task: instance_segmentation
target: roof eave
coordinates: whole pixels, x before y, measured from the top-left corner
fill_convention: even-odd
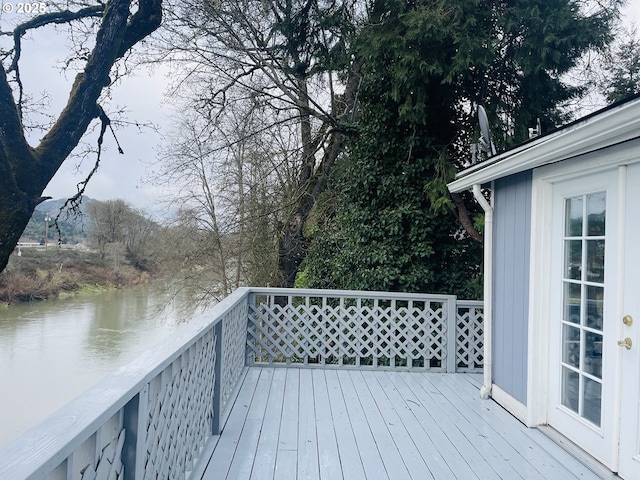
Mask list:
[[[615,108],[605,109],[599,114],[587,117],[552,133],[491,158],[483,163],[475,165],[458,173],[455,180],[448,184],[449,191],[456,193],[468,190],[476,184],[484,184],[500,178],[578,156],[638,137],[640,133],[640,99],[636,98],[632,101],[620,104]]]

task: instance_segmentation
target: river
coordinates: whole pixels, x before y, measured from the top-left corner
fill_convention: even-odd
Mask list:
[[[99,293],[18,305],[0,309],[0,448],[8,443],[109,374],[167,338],[185,319],[176,301],[167,302],[167,297],[148,286],[140,286],[132,289],[114,290]]]

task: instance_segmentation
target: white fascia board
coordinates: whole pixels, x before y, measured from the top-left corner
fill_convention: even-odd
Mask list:
[[[473,166],[458,173],[455,180],[448,184],[448,189],[454,193],[471,189],[474,184],[484,184],[497,179],[545,165],[564,160],[620,143],[640,136],[640,99],[636,99],[586,118],[557,131],[498,155],[482,163]]]

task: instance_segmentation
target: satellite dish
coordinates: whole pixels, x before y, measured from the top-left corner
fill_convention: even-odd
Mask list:
[[[479,141],[479,145],[480,149],[487,153],[487,156],[490,157],[496,154],[496,150],[494,145],[491,139],[488,120],[486,112],[482,105],[478,105],[478,115],[481,134]]]

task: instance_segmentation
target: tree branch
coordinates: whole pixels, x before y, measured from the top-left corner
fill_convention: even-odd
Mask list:
[[[162,0],[139,0],[138,9],[129,22],[117,56],[120,58],[137,43],[149,35],[160,26],[162,19]]]
[[[0,157],[5,159],[11,169],[15,168],[23,162],[27,162],[32,158],[33,152],[26,140],[18,110],[15,105],[12,90],[7,78],[4,68],[0,64],[0,147],[3,151],[3,155]]]
[[[470,218],[469,213],[464,203],[464,201],[460,195],[456,193],[450,193],[450,196],[453,202],[457,209],[458,215],[458,219],[460,223],[471,238],[477,242],[482,244],[484,241],[484,236],[478,232]]]
[[[21,39],[27,31],[52,24],[62,24],[69,23],[75,20],[92,17],[99,17],[104,13],[105,5],[100,4],[81,9],[77,11],[65,11],[48,13],[37,16],[17,26],[13,32],[14,42],[14,58],[7,72],[13,71],[17,69],[21,54]]]
[[[67,105],[50,131],[42,140],[36,151],[41,162],[40,167],[45,175],[52,176],[80,140],[91,121],[100,116],[100,109],[96,103],[104,87],[108,86],[110,82],[109,73],[116,60],[125,53],[124,46],[131,47],[134,39],[138,41],[151,32],[151,25],[157,25],[161,17],[154,8],[161,8],[161,0],[144,0],[140,2],[140,7],[129,24],[127,24],[131,0],[112,0],[107,4],[101,26],[96,36],[96,43],[83,72],[77,75],[72,88]],[[143,31],[134,33],[133,25],[144,27]],[[146,22],[140,17],[146,13],[152,17]]]

